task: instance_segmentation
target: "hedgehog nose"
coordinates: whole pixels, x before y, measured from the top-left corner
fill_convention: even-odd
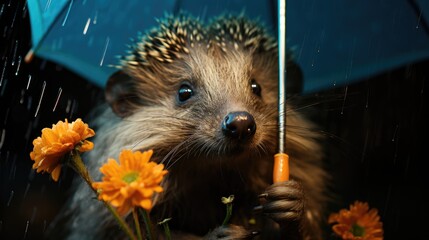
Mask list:
[[[254,134],[256,130],[256,124],[254,119],[252,115],[247,112],[241,111],[239,112],[232,112],[226,115],[222,123],[222,131],[224,135],[229,137],[234,138],[241,140],[247,140],[251,138]]]

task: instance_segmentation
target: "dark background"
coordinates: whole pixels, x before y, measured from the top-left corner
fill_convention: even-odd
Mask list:
[[[329,211],[338,211],[356,200],[367,201],[371,207],[377,208],[384,225],[385,239],[424,239],[427,235],[424,230],[428,224],[428,192],[429,175],[426,167],[428,142],[427,137],[429,108],[425,83],[429,76],[429,60],[410,64],[378,75],[368,79],[363,79],[355,84],[304,96],[303,111],[307,113],[320,125],[321,131],[326,137],[325,143],[327,148],[327,167],[332,172],[334,185],[331,190],[337,194],[337,202],[330,207]],[[71,171],[64,171],[58,183],[53,182],[47,174],[35,174],[29,155],[32,149],[32,140],[40,135],[41,129],[66,118],[74,120],[78,117],[85,119],[90,110],[102,96],[102,90],[64,68],[48,61],[36,58],[30,64],[24,63],[24,58],[31,46],[31,35],[27,8],[23,1],[10,1],[0,2],[0,195],[0,239],[40,239],[44,231],[60,208],[67,196],[66,192],[74,175]]]

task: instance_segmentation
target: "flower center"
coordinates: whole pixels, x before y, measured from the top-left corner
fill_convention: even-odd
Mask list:
[[[360,237],[364,236],[365,232],[365,228],[361,226],[360,226],[357,224],[353,224],[351,228],[351,233],[352,231],[353,236],[360,236]]]
[[[138,179],[139,173],[137,172],[130,172],[128,173],[122,177],[122,180],[127,183],[129,184],[133,182]]]

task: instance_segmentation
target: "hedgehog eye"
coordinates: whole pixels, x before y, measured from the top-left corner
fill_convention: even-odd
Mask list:
[[[252,92],[256,95],[260,97],[261,95],[261,86],[253,79],[252,78],[251,83]]]
[[[178,91],[178,99],[180,102],[184,102],[191,98],[194,94],[194,92],[192,88],[189,84],[185,83],[181,85]]]

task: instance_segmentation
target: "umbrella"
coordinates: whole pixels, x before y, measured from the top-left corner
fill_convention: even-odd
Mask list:
[[[429,2],[424,0],[401,0],[379,1],[366,0],[356,1],[328,0],[323,1],[309,0],[300,1],[292,0],[287,2],[288,14],[287,18],[288,46],[295,49],[296,61],[302,69],[304,75],[303,94],[345,85],[406,64],[422,60],[429,57]],[[161,17],[166,13],[176,13],[182,9],[205,20],[228,11],[233,12],[243,12],[251,18],[259,18],[275,35],[277,31],[277,2],[273,0],[259,1],[233,0],[199,1],[185,0],[129,1],[73,0],[33,0],[27,2],[30,15],[32,34],[32,49],[29,56],[35,55],[58,63],[82,76],[100,87],[104,87],[108,77],[116,70],[108,65],[117,63],[116,56],[124,53],[131,38],[137,36],[137,32],[149,29],[156,24],[156,19]]]

